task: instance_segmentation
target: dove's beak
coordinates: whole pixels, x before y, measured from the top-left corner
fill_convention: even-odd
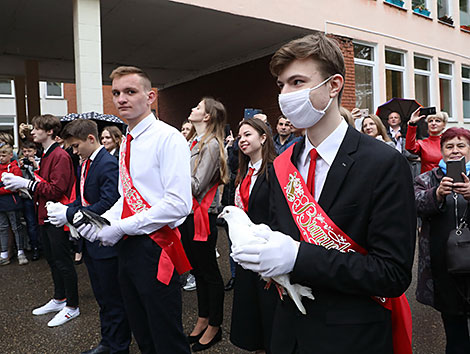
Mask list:
[[[224,210],[223,212],[222,212],[216,217],[219,219],[223,219],[223,218],[225,214]]]

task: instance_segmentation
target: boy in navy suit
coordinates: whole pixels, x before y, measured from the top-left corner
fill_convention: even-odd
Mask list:
[[[73,149],[75,154],[79,155],[82,161],[79,173],[79,181],[76,200],[67,206],[56,202],[53,208],[49,208],[49,220],[56,226],[64,225],[67,221],[71,223],[76,212],[84,208],[100,215],[109,209],[119,198],[118,185],[118,164],[115,158],[111,155],[100,145],[97,125],[94,121],[78,119],[68,124],[62,132],[62,137]],[[91,242],[84,240],[84,260],[87,267],[95,297],[100,307],[101,330],[102,338],[100,344],[96,347],[82,353],[127,353],[131,338],[130,330],[120,292],[118,277],[118,264],[116,247],[100,247],[99,241]]]

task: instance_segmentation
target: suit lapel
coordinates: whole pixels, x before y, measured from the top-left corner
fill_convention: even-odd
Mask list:
[[[85,187],[90,179],[90,176],[92,176],[94,172],[95,167],[98,165],[103,155],[103,153],[109,153],[103,148],[101,148],[101,149],[98,153],[95,158],[92,162],[88,171],[88,173],[85,180]],[[81,171],[80,172],[81,174]]]
[[[349,155],[357,150],[360,137],[360,133],[356,131],[352,128],[348,127],[345,137],[330,168],[324,185],[319,200],[319,204],[327,214],[341,187],[345,180],[350,169],[354,163],[354,159]]]
[[[251,210],[252,208],[252,204],[255,199],[257,193],[260,187],[264,181],[265,179],[265,174],[262,174],[257,176],[255,183],[250,194],[248,206],[248,210]]]

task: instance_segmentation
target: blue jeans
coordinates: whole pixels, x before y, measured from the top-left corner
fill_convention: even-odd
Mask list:
[[[18,252],[19,251],[24,249],[24,226],[20,223],[21,213],[20,211],[0,211],[0,235],[1,251],[5,253],[8,249],[8,230],[10,226],[15,236],[15,239]]]
[[[30,199],[23,199],[23,206],[24,204],[23,214],[27,227],[27,232],[29,237],[30,243],[32,248],[39,248],[39,233],[38,228],[37,217],[35,209],[34,201]]]

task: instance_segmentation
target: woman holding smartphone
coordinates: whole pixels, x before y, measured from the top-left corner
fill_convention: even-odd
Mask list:
[[[437,167],[416,177],[415,182],[415,197],[418,214],[423,220],[419,239],[418,278],[416,296],[419,302],[434,307],[441,315],[446,335],[446,354],[470,353],[470,341],[467,323],[470,311],[470,278],[468,274],[455,275],[448,273],[446,257],[447,241],[450,231],[456,228],[456,224],[465,216],[465,222],[470,223],[470,210],[468,210],[470,201],[470,182],[468,176],[470,172],[470,131],[463,128],[452,127],[442,134],[440,145],[442,154],[442,159]],[[464,182],[457,182],[447,175],[448,162],[461,159],[465,157],[466,165],[465,171],[461,177]]]
[[[250,218],[255,224],[268,223],[269,201],[269,170],[276,156],[272,136],[269,129],[265,123],[258,119],[243,119],[239,127],[239,169],[235,183],[237,187],[235,194],[235,204],[246,212]],[[274,311],[278,296],[273,283],[269,289],[265,289],[266,283],[258,275],[237,265],[235,274],[234,296],[230,339],[233,344],[241,348],[259,353],[270,353],[270,346],[272,326]]]
[[[427,116],[423,115],[420,115],[420,107],[417,110],[413,112],[408,123],[408,127],[406,135],[406,140],[405,147],[408,151],[421,157],[421,173],[428,171],[437,166],[442,157],[440,146],[441,135],[445,128],[448,120],[448,114],[444,112],[440,112],[436,114]],[[422,140],[417,140],[416,137],[417,123],[424,118],[425,118],[428,125],[428,129],[429,137]]]
[[[192,351],[201,351],[209,348],[221,340],[222,336],[221,327],[223,316],[224,286],[222,277],[217,263],[215,250],[217,239],[217,231],[216,220],[218,209],[218,203],[217,186],[228,182],[228,171],[224,148],[224,127],[226,119],[226,110],[222,103],[206,96],[192,110],[189,120],[193,126],[188,136],[188,141],[191,151],[191,166],[192,176],[191,183],[193,198],[193,211],[179,228],[182,236],[182,242],[189,260],[193,268],[192,273],[195,277],[197,286],[198,312],[198,318],[195,326],[188,336],[189,343],[194,343]]]

